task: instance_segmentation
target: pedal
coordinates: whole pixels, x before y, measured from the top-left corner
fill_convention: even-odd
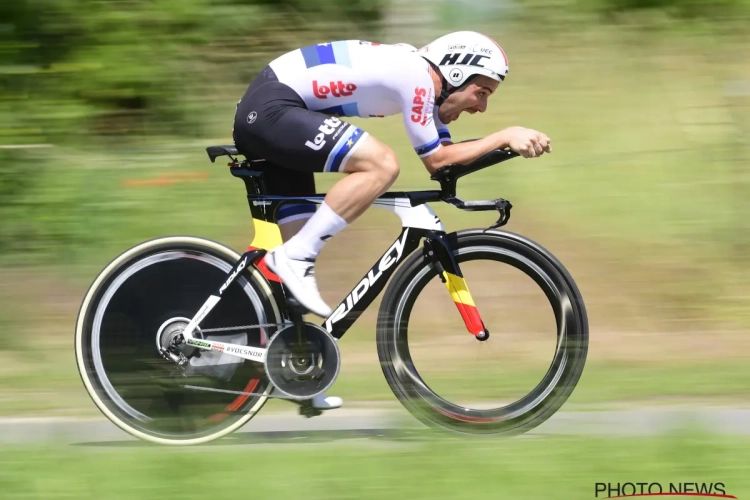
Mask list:
[[[310,400],[301,402],[299,410],[300,415],[306,418],[310,418],[321,415],[323,412],[322,410],[314,408]]]

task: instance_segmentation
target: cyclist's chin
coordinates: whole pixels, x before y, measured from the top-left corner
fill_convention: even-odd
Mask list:
[[[460,114],[460,112],[456,113],[447,114],[443,117],[440,117],[441,120],[443,124],[449,124],[455,121],[459,118]]]

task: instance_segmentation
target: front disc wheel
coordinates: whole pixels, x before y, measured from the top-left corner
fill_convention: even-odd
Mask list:
[[[435,320],[422,314],[414,314],[415,304],[430,282],[438,282],[437,288],[445,288],[440,282],[440,273],[432,260],[419,253],[412,255],[395,276],[384,297],[378,319],[377,338],[378,352],[382,369],[390,388],[405,408],[421,421],[429,426],[462,433],[479,434],[517,435],[533,429],[551,417],[566,401],[575,387],[583,371],[588,345],[588,322],[583,300],[572,278],[561,264],[545,249],[525,238],[509,232],[471,230],[452,235],[453,252],[459,266],[480,268],[478,276],[488,281],[493,266],[519,271],[532,280],[542,292],[550,307],[550,322],[556,329],[554,342],[549,344],[553,352],[546,368],[528,385],[517,399],[505,400],[502,393],[503,381],[497,378],[498,362],[482,364],[485,368],[462,387],[474,401],[494,401],[495,405],[480,405],[470,402],[458,404],[454,397],[443,395],[426,381],[425,373],[436,367],[417,361],[419,320],[432,321],[430,338],[421,344],[429,344],[433,352],[445,349],[447,361],[440,364],[441,373],[449,363],[476,366],[474,359],[461,359],[461,350],[441,342],[454,342],[457,334],[469,338],[464,342],[475,342],[474,352],[508,341],[501,335],[493,334],[493,325],[486,324],[491,334],[486,342],[478,342],[465,331],[453,332],[441,339],[435,335]],[[453,307],[442,308],[431,295],[425,299],[431,316],[459,313]],[[504,284],[498,281],[485,282],[484,288],[491,292]],[[494,311],[486,303],[477,309],[482,316],[490,316]]]

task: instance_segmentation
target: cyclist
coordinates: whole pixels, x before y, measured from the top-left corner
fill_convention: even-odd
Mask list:
[[[382,117],[401,113],[408,137],[417,154],[430,174],[446,164],[466,164],[495,149],[508,147],[526,158],[536,157],[551,151],[550,138],[543,133],[522,127],[507,128],[475,141],[453,144],[447,125],[457,120],[463,112],[486,112],[488,100],[508,74],[508,60],[502,48],[492,39],[477,32],[461,31],[443,36],[419,49],[406,44],[387,45],[360,40],[333,41],[296,49],[273,60],[259,73],[237,105],[233,131],[235,145],[241,154],[265,158],[268,164],[264,169],[268,193],[277,195],[302,196],[315,194],[314,172],[336,172],[348,174],[331,188],[319,208],[314,204],[298,204],[280,208],[277,219],[284,244],[268,251],[266,262],[302,305],[317,315],[328,317],[332,311],[319,294],[314,273],[315,260],[324,244],[358,217],[396,181],[400,167],[393,150],[365,131],[344,121],[341,117]],[[314,407],[325,409],[341,406],[341,399],[322,395],[313,402]]]

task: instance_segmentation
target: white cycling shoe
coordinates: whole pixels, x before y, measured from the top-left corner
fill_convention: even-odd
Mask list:
[[[327,410],[339,408],[344,404],[342,398],[334,396],[328,396],[324,393],[316,396],[312,398],[311,403],[312,407],[319,410]]]
[[[314,262],[292,259],[288,257],[282,244],[273,249],[266,254],[266,263],[269,269],[274,272],[289,289],[292,294],[305,308],[322,317],[328,317],[332,312],[331,308],[324,302],[319,293],[314,275]],[[323,393],[311,398],[309,405],[316,410],[320,411],[340,408],[343,404],[342,397],[328,396]]]
[[[282,244],[271,250],[266,255],[266,263],[269,269],[275,273],[288,288],[293,296],[307,309],[316,315],[326,318],[332,313],[332,309],[324,302],[319,293],[314,274],[314,262],[303,260],[295,260],[288,257]]]

